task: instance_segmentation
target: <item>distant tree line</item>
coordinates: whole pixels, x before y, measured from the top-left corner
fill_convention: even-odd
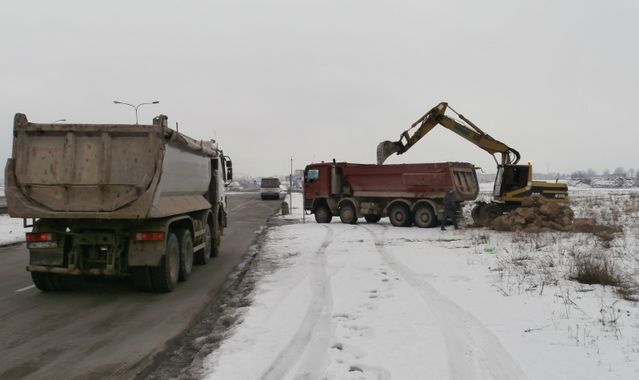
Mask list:
[[[605,168],[600,176],[595,170],[591,169],[575,171],[570,175],[571,179],[580,180],[578,179],[585,180],[603,177],[608,177],[637,178],[637,175],[639,175],[639,171],[631,168],[626,170],[622,167],[618,167],[611,172],[610,169]]]

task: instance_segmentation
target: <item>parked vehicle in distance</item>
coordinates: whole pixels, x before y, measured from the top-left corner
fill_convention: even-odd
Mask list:
[[[375,223],[387,215],[394,226],[411,226],[413,223],[419,227],[432,227],[438,225],[438,218],[442,217],[444,208],[443,199],[447,191],[454,190],[459,211],[463,201],[471,201],[477,198],[479,187],[474,165],[469,163],[455,162],[389,165],[360,164],[333,161],[333,163],[318,163],[307,165],[304,174],[304,208],[314,214],[317,223],[329,223],[334,215],[339,215],[341,223],[355,224],[360,216],[370,223]]]
[[[269,199],[273,199],[280,200],[280,179],[273,177],[261,178],[261,200]]]
[[[214,141],[197,141],[169,128],[164,114],[154,118],[152,125],[80,124],[38,124],[29,122],[24,114],[15,114],[13,152],[5,167],[6,196],[10,216],[33,220],[33,230],[25,236],[30,256],[27,268],[37,288],[43,291],[65,290],[75,287],[82,276],[131,277],[139,290],[165,292],[172,291],[179,281],[185,281],[190,275],[193,264],[205,264],[219,252],[222,232],[227,223],[227,208],[225,187],[232,179],[232,165]]]

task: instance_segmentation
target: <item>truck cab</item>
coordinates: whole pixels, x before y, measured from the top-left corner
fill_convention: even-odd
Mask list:
[[[273,199],[280,200],[280,179],[273,177],[267,177],[261,179],[261,183],[260,190],[262,200],[269,199]]]

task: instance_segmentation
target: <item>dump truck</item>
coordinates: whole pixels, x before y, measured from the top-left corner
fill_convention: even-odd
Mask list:
[[[494,138],[485,132],[467,118],[456,112],[447,102],[441,102],[417,120],[406,130],[402,132],[398,141],[383,141],[377,145],[377,164],[383,164],[387,158],[393,154],[403,154],[434,128],[439,125],[453,132],[492,155],[497,165],[497,172],[494,185],[492,202],[477,202],[472,211],[473,220],[478,224],[486,224],[503,213],[512,211],[531,201],[534,197],[543,197],[546,202],[568,203],[569,199],[567,185],[563,183],[553,183],[534,180],[532,165],[530,161],[526,164],[518,164],[521,156],[517,150]],[[460,118],[460,121],[446,115],[446,110],[450,110]],[[496,159],[495,154],[500,154],[501,160]],[[412,128],[417,128],[411,134]]]
[[[135,286],[142,291],[169,292],[189,277],[194,264],[205,264],[219,253],[222,233],[228,222],[225,186],[232,178],[232,162],[219,148],[215,141],[197,141],[168,127],[165,114],[154,118],[152,125],[84,124],[32,124],[23,113],[14,117],[13,151],[5,166],[5,191],[10,216],[24,219],[26,227],[33,227],[26,237],[29,259],[28,270],[36,287],[42,291],[71,290],[86,276],[132,277]]]
[[[474,165],[469,163],[455,162],[388,165],[361,164],[334,161],[330,163],[316,163],[306,166],[304,173],[304,209],[312,213],[318,223],[328,223],[338,214],[342,223],[354,224],[361,216],[369,223],[376,223],[383,217],[388,217],[392,225],[406,227],[414,224],[419,227],[434,227],[443,215],[444,207],[443,199],[448,191],[454,191],[459,212],[463,201],[474,201],[478,197],[479,187]]]

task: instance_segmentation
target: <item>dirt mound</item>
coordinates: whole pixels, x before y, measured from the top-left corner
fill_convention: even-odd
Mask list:
[[[609,236],[622,230],[617,226],[604,226],[597,224],[594,219],[574,218],[574,213],[569,205],[560,203],[550,202],[541,197],[533,197],[523,203],[522,206],[507,214],[502,215],[492,220],[488,225],[489,228],[499,231],[518,231],[534,233],[548,231],[553,231],[580,232],[592,233],[598,236],[601,234]]]

